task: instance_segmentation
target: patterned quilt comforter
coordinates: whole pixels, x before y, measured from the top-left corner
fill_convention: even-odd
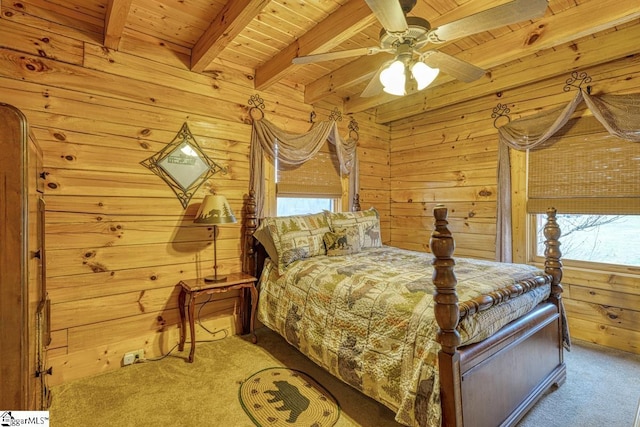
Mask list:
[[[258,317],[261,322],[281,335],[292,345],[335,376],[395,411],[397,421],[405,425],[440,426],[440,402],[437,357],[439,345],[435,340],[437,325],[434,318],[431,254],[404,250],[386,246],[343,256],[318,256],[293,262],[280,277],[276,266],[268,261],[261,278]],[[458,280],[457,290],[460,303],[507,288],[515,283],[545,273],[533,266],[466,259],[456,259],[455,273]],[[530,310],[549,296],[549,284],[542,284],[515,298],[509,298],[488,310],[465,316],[459,327],[463,344],[479,341]]]

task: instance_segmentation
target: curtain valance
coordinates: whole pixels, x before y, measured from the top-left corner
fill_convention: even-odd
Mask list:
[[[264,174],[263,160],[265,156],[272,161],[277,158],[279,164],[285,167],[294,167],[304,163],[316,155],[326,140],[335,145],[337,154],[339,160],[341,173],[350,176],[350,182],[355,179],[356,152],[357,140],[350,137],[343,139],[339,134],[337,123],[332,120],[316,123],[308,132],[301,134],[295,134],[284,131],[263,118],[259,120],[253,119],[250,153],[251,170],[250,175],[250,184],[256,195],[256,210],[258,217],[263,217],[265,179]],[[355,187],[350,183],[350,189]]]
[[[512,262],[511,207],[511,193],[509,148],[520,150],[526,150],[545,147],[545,143],[551,143],[550,138],[555,134],[567,123],[578,106],[584,101],[594,116],[607,130],[611,134],[623,139],[634,142],[640,142],[640,94],[612,95],[592,95],[580,89],[575,96],[566,106],[553,109],[512,121],[498,129],[499,136],[498,184],[496,258],[500,261],[507,262]]]

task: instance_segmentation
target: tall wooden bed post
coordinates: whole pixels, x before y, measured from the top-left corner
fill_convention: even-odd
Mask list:
[[[561,296],[563,290],[561,283],[562,275],[562,268],[560,244],[559,240],[561,236],[561,231],[556,220],[556,208],[549,208],[547,211],[547,220],[544,228],[545,244],[545,273],[551,275],[553,279],[551,285],[551,294],[550,298],[561,312],[562,309]]]
[[[245,201],[243,221],[243,239],[242,270],[246,273],[259,278],[258,262],[259,258],[256,248],[256,242],[253,235],[258,226],[257,212],[255,196],[255,192],[251,190]],[[251,319],[253,315],[251,308],[248,303],[242,309],[243,316],[241,320],[242,324],[243,334],[248,334],[251,330]],[[251,301],[251,298],[245,298],[245,301]],[[243,293],[248,289],[242,289]]]
[[[256,246],[253,235],[258,226],[257,211],[254,189],[251,189],[245,201],[244,232],[244,239],[243,243],[244,249],[243,260],[243,271],[248,274],[256,276],[257,272],[257,265]]]
[[[436,288],[434,297],[435,307],[435,315],[439,328],[437,339],[441,346],[438,359],[439,363],[443,426],[463,426],[462,411],[460,357],[457,349],[461,341],[460,335],[456,329],[459,319],[458,297],[456,291],[457,280],[454,271],[455,262],[452,257],[455,247],[455,243],[448,227],[447,210],[444,206],[438,205],[434,210],[435,223],[434,228],[430,241],[430,248],[435,258],[432,262],[434,269],[432,279]]]
[[[361,209],[360,203],[359,194],[355,194],[353,200],[352,212],[353,211],[360,211]]]
[[[563,289],[561,284],[561,280],[563,275],[562,268],[560,244],[561,230],[556,221],[556,208],[547,208],[547,218],[543,232],[545,237],[545,273],[551,275],[552,279],[551,286],[551,291],[549,300],[555,304],[560,315],[561,321],[560,335],[559,339],[563,346],[570,346],[570,341],[566,317],[562,300]],[[564,362],[564,352],[560,351],[560,362]]]

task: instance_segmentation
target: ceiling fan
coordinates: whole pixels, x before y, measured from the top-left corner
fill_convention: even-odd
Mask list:
[[[383,91],[397,95],[402,95],[417,89],[421,90],[433,81],[440,70],[461,81],[470,82],[478,79],[485,74],[484,70],[474,65],[434,49],[421,50],[429,44],[440,44],[488,30],[543,16],[548,5],[547,0],[515,0],[432,29],[427,19],[407,15],[413,8],[418,0],[364,0],[383,27],[380,33],[380,47],[368,47],[296,57],[291,61],[295,64],[304,64],[387,52],[395,55],[396,59],[383,63],[360,96],[367,97],[376,95]]]

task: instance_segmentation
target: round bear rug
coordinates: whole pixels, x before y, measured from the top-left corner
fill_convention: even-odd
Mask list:
[[[257,426],[262,427],[300,426],[327,427],[333,426],[337,421],[340,415],[340,408],[335,398],[323,387],[312,378],[303,372],[282,367],[266,368],[257,372],[248,378],[240,385],[239,398],[244,410]]]

